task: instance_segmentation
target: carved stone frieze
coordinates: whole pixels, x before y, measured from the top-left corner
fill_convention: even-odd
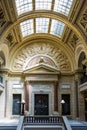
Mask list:
[[[3,11],[0,3],[0,30],[1,30],[3,26],[4,26],[6,22]]]
[[[68,42],[73,49],[75,50],[78,39],[78,38],[73,32],[70,37]]]
[[[82,26],[85,33],[87,34],[87,8],[86,8],[81,18],[80,23]]]
[[[0,57],[0,64],[1,66],[4,62],[5,61],[1,58],[3,57]]]
[[[12,47],[15,43],[16,45],[17,41],[15,37],[14,30],[11,30],[9,34],[7,35],[6,39],[7,41],[8,39],[9,47]]]
[[[47,64],[53,67],[57,68],[61,70],[71,70],[71,66],[69,61],[67,57],[64,53],[63,51],[62,51],[58,48],[51,44],[47,43],[34,43],[32,44],[31,44],[25,48],[23,49],[18,53],[17,54],[17,55],[14,60],[13,69],[16,70],[22,70],[30,67],[40,63],[41,58],[43,57],[43,61],[41,61],[45,63],[43,64]]]

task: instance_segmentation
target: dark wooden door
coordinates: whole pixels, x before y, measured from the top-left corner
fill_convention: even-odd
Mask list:
[[[70,115],[70,95],[68,94],[62,94],[62,100],[64,100],[66,102],[62,104],[62,115]]]
[[[13,115],[20,115],[21,113],[21,94],[13,94],[13,107],[12,111]]]
[[[85,119],[87,122],[87,95],[85,98]]]
[[[48,115],[49,113],[49,99],[48,94],[35,94],[34,107],[34,114],[37,115]]]

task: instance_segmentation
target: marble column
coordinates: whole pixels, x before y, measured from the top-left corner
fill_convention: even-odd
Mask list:
[[[25,81],[25,110],[28,111],[29,111],[29,82],[27,81]]]
[[[54,111],[58,112],[58,82],[55,82],[54,85]]]
[[[78,119],[79,115],[79,109],[78,96],[78,81],[76,79],[75,84],[76,96],[76,116]]]
[[[4,117],[6,117],[6,113],[7,115],[6,111],[7,113],[7,98],[8,100],[7,95],[7,86],[8,80],[6,78],[5,85],[5,106]]]
[[[76,74],[75,77],[75,88],[76,94],[75,92],[76,96],[76,116],[78,119],[79,115],[79,91],[80,79],[82,75],[80,74]]]

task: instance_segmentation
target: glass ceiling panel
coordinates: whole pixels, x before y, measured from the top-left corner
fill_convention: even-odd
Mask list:
[[[71,7],[72,3],[73,0],[55,0],[54,11],[67,15],[68,15]]]
[[[35,9],[38,10],[51,10],[52,0],[35,0]]]
[[[32,11],[32,0],[15,0],[16,4],[16,8],[17,8],[18,15],[25,13],[29,11]]]
[[[54,35],[56,35],[60,37],[61,37],[62,34],[64,29],[65,24],[63,22],[53,19],[52,20],[51,29],[50,33]]]
[[[33,27],[34,29],[33,24],[33,19],[30,19],[25,21],[21,23],[20,22],[20,26],[22,34],[23,37],[27,36],[33,33],[34,33]]]
[[[36,18],[36,33],[48,33],[49,20],[49,18]]]
[[[73,0],[54,0],[56,1],[52,0],[15,0],[17,11],[18,15],[21,15],[22,14],[33,10],[35,4],[35,10],[49,10],[58,12],[68,16],[70,9],[72,5]],[[55,9],[51,9],[52,5],[54,8]],[[52,4],[54,1],[54,7]]]
[[[34,19],[30,19],[20,23],[20,27],[22,34],[23,37],[29,36],[30,35],[34,33],[35,33],[35,29],[36,31],[36,33],[48,33],[49,26],[50,22],[50,18],[47,18],[41,17],[39,18],[35,18],[35,21]],[[64,29],[65,25],[63,22],[53,19],[51,19],[51,23],[49,33],[55,35],[59,37],[61,37]]]

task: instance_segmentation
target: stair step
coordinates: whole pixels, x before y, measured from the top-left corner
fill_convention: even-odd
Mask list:
[[[24,126],[24,130],[62,130],[64,128],[61,126],[54,126],[50,125],[52,126],[44,125],[39,126],[37,125],[33,126],[29,125],[31,126]]]
[[[73,125],[72,130],[87,130],[87,126],[74,126]]]
[[[0,130],[16,130],[17,126],[0,126]]]

